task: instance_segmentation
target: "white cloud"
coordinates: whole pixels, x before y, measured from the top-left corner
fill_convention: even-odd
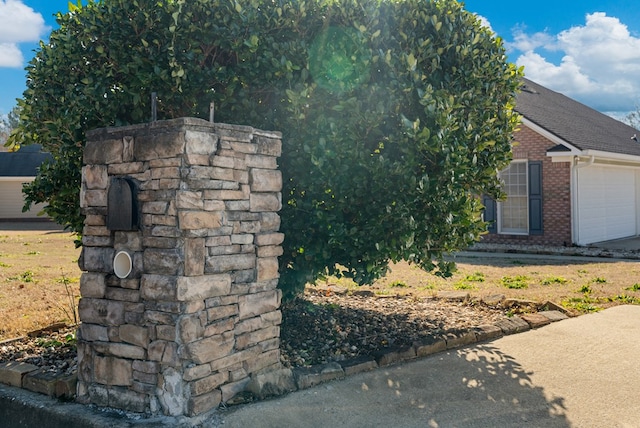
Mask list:
[[[562,93],[601,111],[606,111],[621,117],[626,112],[633,111],[640,98],[640,39],[630,33],[628,27],[617,18],[608,16],[601,11],[586,15],[586,24],[572,27],[555,35],[545,32],[528,35],[525,31],[519,28],[513,31],[514,41],[507,44],[510,51],[519,53],[515,62],[525,68],[525,76],[545,86]],[[560,59],[554,62],[551,58],[560,53]]]
[[[0,67],[6,67],[17,68],[22,66],[23,62],[23,57],[22,53],[16,44],[8,43],[0,43]]]
[[[531,35],[526,33],[526,27],[518,26],[513,31],[514,42],[505,42],[505,44],[508,50],[513,50],[525,52],[532,51],[538,48],[543,48],[547,50],[554,50],[556,49],[554,37],[545,32],[538,32]]]
[[[492,28],[490,23],[488,20],[488,19],[481,15],[477,14],[475,14],[478,19],[480,20],[481,24],[483,27],[487,27],[491,32],[495,32]]]
[[[23,63],[24,59],[18,45],[24,42],[35,42],[40,40],[42,34],[48,30],[42,15],[36,12],[31,8],[27,6],[20,0],[0,0],[0,67],[21,67]]]

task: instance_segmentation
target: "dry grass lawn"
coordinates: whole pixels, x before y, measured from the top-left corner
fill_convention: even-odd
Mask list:
[[[631,260],[623,261],[578,257],[569,257],[557,258],[552,257],[532,258],[522,255],[512,254],[501,257],[483,257],[481,253],[476,253],[472,256],[456,258],[458,270],[452,278],[444,279],[422,272],[419,268],[403,263],[392,266],[391,272],[384,278],[373,284],[369,289],[379,294],[395,294],[434,295],[439,291],[464,290],[474,298],[502,294],[507,298],[530,300],[540,303],[551,301],[581,314],[620,304],[640,304],[640,261]]]
[[[79,278],[81,274],[77,262],[81,250],[74,246],[73,235],[59,231],[14,231],[0,230],[0,340],[12,338],[58,322],[74,324],[74,313],[79,297]]]
[[[403,263],[392,266],[392,273],[366,288],[377,294],[411,294],[417,296],[430,296],[444,290],[465,290],[475,297],[503,294],[508,298],[518,298],[542,302],[549,300],[580,312],[587,312],[614,305],[626,303],[640,304],[640,261],[613,261],[574,259],[553,260],[533,259],[517,255],[501,258],[477,256],[458,259],[458,272],[450,279],[442,279]],[[57,322],[74,323],[73,312],[78,305],[80,272],[77,262],[80,250],[74,247],[72,234],[56,231],[0,231],[0,340],[12,338]],[[329,280],[349,288],[356,288],[349,280]]]

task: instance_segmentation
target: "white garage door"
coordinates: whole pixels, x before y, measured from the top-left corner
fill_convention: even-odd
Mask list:
[[[632,236],[636,235],[636,219],[637,215],[635,170],[630,168],[595,166],[589,166],[578,170],[578,236],[577,243],[581,245]]]
[[[30,211],[23,213],[22,208],[24,204],[24,196],[22,193],[22,186],[23,182],[31,180],[20,178],[18,179],[0,179],[0,219],[19,219],[38,218],[37,213],[42,209],[43,205],[39,204],[33,207]]]

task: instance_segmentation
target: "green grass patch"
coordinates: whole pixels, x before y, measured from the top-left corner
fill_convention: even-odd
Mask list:
[[[21,281],[27,283],[31,283],[35,282],[34,273],[34,272],[28,270],[17,276],[10,277],[6,280],[13,281]]]
[[[55,279],[56,283],[63,284],[79,283],[80,278],[78,277],[70,277],[62,276]]]
[[[542,280],[541,284],[544,285],[560,284],[564,284],[568,282],[568,280],[562,277],[558,276],[554,276],[552,277],[548,277]]]
[[[405,288],[409,286],[404,282],[402,281],[392,281],[388,286],[392,288]]]
[[[603,308],[594,304],[596,302],[590,298],[571,298],[561,302],[562,306],[567,308],[574,309],[580,312],[585,313],[596,312],[602,310]]]
[[[631,296],[624,294],[620,295],[616,295],[618,296],[608,298],[609,301],[614,302],[620,302],[626,304],[630,304],[639,305],[640,303],[640,298],[638,298],[634,296]]]
[[[465,281],[472,282],[483,282],[485,281],[485,277],[484,273],[480,272],[474,272],[476,273],[466,275],[464,279]]]
[[[470,283],[463,280],[461,280],[454,284],[454,289],[459,290],[470,290],[478,288],[474,285]]]
[[[530,279],[528,277],[521,275],[516,276],[505,276],[501,278],[502,285],[510,289],[523,289],[528,288],[528,283],[526,282]]]
[[[607,280],[605,278],[601,277],[595,277],[597,278],[593,278],[592,281],[594,283],[602,284],[607,283]]]
[[[581,293],[588,294],[592,292],[592,291],[591,287],[587,285],[584,285],[577,291]]]
[[[640,291],[640,285],[639,283],[635,283],[630,287],[625,288],[625,290],[632,291]]]

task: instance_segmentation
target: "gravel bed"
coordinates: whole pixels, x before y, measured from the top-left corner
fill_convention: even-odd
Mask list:
[[[77,370],[77,356],[75,335],[76,327],[57,325],[49,328],[33,332],[24,337],[0,342],[0,362],[7,362],[12,361],[32,364],[46,371],[61,375],[67,375],[73,373]]]
[[[456,302],[433,298],[418,298],[410,296],[379,296],[367,291],[358,292],[349,295],[338,287],[307,288],[304,296],[286,304],[282,308],[283,316],[281,339],[282,363],[288,367],[305,366],[343,360],[365,355],[373,355],[387,348],[402,347],[418,342],[454,336],[461,331],[487,324],[506,318],[505,308],[491,307],[479,302]]]

